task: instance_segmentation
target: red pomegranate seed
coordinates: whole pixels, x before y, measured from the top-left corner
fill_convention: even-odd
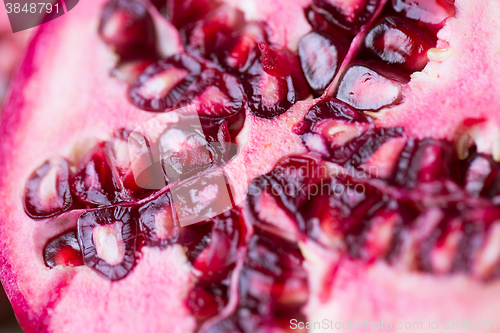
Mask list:
[[[282,55],[277,51],[272,49],[268,44],[264,42],[260,42],[258,45],[261,52],[261,61],[263,70],[268,74],[273,76],[280,77],[284,77],[288,76],[291,72],[291,66],[290,62],[286,57]]]
[[[45,247],[43,253],[45,263],[47,267],[53,268],[59,265],[75,267],[76,266],[82,266],[83,262],[82,253],[78,242],[76,230],[72,230],[50,240]]]
[[[301,38],[299,45],[298,53],[303,73],[312,91],[315,96],[320,96],[332,81],[336,73],[346,54],[346,48],[341,43],[325,33],[313,31]]]
[[[52,217],[66,210],[71,206],[73,201],[68,181],[69,173],[68,164],[66,160],[62,158],[55,158],[45,162],[36,170],[33,173],[28,180],[25,187],[24,202],[25,211],[31,217],[36,219]]]
[[[240,33],[231,39],[218,51],[214,55],[213,59],[223,67],[227,71],[237,74],[242,74],[248,71],[250,67],[260,54],[258,43],[267,41],[267,36],[262,25],[257,23],[248,23]]]
[[[150,66],[140,75],[135,83],[130,89],[129,96],[132,103],[142,109],[150,111],[162,111],[174,108],[176,104],[182,97],[190,85],[197,80],[202,68],[198,61],[186,54],[179,54],[160,61]]]
[[[399,13],[403,13],[406,17],[425,23],[434,25],[439,24],[443,24],[446,19],[455,15],[455,11],[454,0],[392,0],[392,5],[395,11]]]
[[[84,264],[111,281],[122,279],[132,270],[135,265],[135,254],[137,246],[138,227],[136,214],[131,208],[121,207],[111,207],[87,212],[81,215],[78,220],[78,235],[81,245]]]
[[[393,16],[390,16],[385,18],[369,32],[365,39],[365,47],[374,55],[389,64],[401,66],[401,67],[410,71],[417,71],[422,69],[428,63],[427,51],[436,44],[425,31],[416,24],[406,19]]]
[[[357,3],[351,6],[347,2],[345,4],[347,11],[343,8],[340,7],[341,1],[335,4],[327,0],[312,0],[311,9],[319,15],[324,20],[329,24],[333,26],[341,29],[351,34],[357,33],[362,26],[369,21],[375,12],[379,4],[379,0],[356,0]],[[317,18],[315,21],[318,22]]]
[[[392,67],[383,63],[373,62],[364,62],[352,65],[345,73],[340,83],[336,97],[341,100],[359,110],[378,110],[385,107],[397,104],[402,101],[402,95],[401,86],[409,81],[409,77],[403,73],[399,72]]]
[[[71,192],[83,203],[93,207],[107,205],[123,201],[129,200],[128,194],[124,189],[115,166],[110,163],[109,153],[106,147],[105,143],[100,143],[91,151],[87,155],[80,164],[78,171],[72,177],[70,181]]]

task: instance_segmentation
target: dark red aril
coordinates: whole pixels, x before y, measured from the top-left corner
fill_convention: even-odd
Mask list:
[[[287,56],[272,48],[265,42],[260,42],[258,45],[261,52],[261,62],[263,70],[268,74],[273,76],[280,77],[285,77],[291,74],[291,64]]]
[[[187,49],[200,55],[206,57],[218,49],[228,41],[236,30],[237,32],[243,27],[244,19],[243,13],[237,9],[232,8],[225,6],[221,6],[207,15],[204,19],[189,24],[180,29],[181,38],[186,46]]]
[[[410,71],[417,71],[423,69],[428,62],[427,51],[436,44],[421,27],[407,19],[401,18],[394,16],[390,16],[384,18],[381,22],[372,29],[365,38],[365,48],[373,55],[389,64],[399,66]]]
[[[272,119],[284,113],[294,104],[298,101],[306,98],[309,94],[307,84],[300,70],[300,66],[296,58],[287,58],[291,65],[291,71],[289,76],[282,77],[272,75],[263,70],[263,66],[260,61],[255,61],[248,73],[243,79],[242,84],[247,97],[247,102],[251,113],[256,116],[261,118]],[[268,70],[272,72],[271,67],[275,68],[268,63],[269,67]],[[290,52],[284,52],[284,56],[289,56]],[[285,72],[277,69],[277,73],[283,73]]]
[[[329,24],[333,26],[341,29],[353,35],[357,33],[363,25],[367,23],[374,14],[379,4],[379,0],[357,0],[352,3],[346,3],[323,0],[313,0],[311,7],[312,10]],[[315,19],[314,21],[319,23],[321,20]]]
[[[200,286],[196,286],[195,288],[191,290],[187,298],[186,302],[187,306],[191,311],[194,316],[199,320],[205,320],[219,313],[223,309],[227,302],[227,291],[220,288],[213,288]]]
[[[213,118],[226,118],[235,115],[243,109],[244,103],[244,97],[242,88],[237,79],[230,74],[224,73],[216,69],[207,69],[202,72],[200,76],[186,92],[178,104],[179,107],[191,104],[196,105],[198,115]]]
[[[114,76],[130,85],[134,84],[137,79],[153,62],[151,59],[131,59],[133,60],[119,62],[116,67],[112,70],[111,74]]]
[[[392,0],[392,5],[395,11],[404,15],[408,18],[416,20],[426,24],[437,25],[442,25],[446,19],[455,15],[455,11],[454,0]]]
[[[47,267],[53,268],[60,265],[63,266],[69,266],[74,267],[83,265],[82,253],[78,242],[76,230],[72,230],[55,237],[48,241],[43,251],[44,261]]]
[[[123,58],[128,58],[140,56],[152,58],[156,57],[156,32],[153,20],[144,3],[134,0],[114,0],[107,3],[104,9],[99,26],[99,33],[104,42],[113,47],[118,54]]]
[[[409,187],[413,187],[420,182],[428,182],[449,179],[460,183],[458,156],[453,145],[446,141],[441,141],[430,139],[420,140],[410,139],[401,153],[397,167],[394,173],[394,180],[397,184]]]
[[[166,192],[157,198],[144,205],[139,208],[139,226],[146,246],[157,247],[165,247],[168,245],[176,243],[179,237],[180,227],[176,217],[176,213],[172,206],[172,201],[170,193]]]
[[[84,204],[94,207],[107,205],[123,201],[126,201],[130,199],[122,184],[117,170],[114,165],[110,163],[109,152],[106,148],[106,143],[100,143],[87,154],[81,162],[77,171],[70,180],[70,187],[73,194]]]
[[[218,1],[208,0],[154,0],[155,6],[159,8],[173,24],[178,29],[187,24],[201,19],[221,4]]]
[[[237,36],[232,38],[218,50],[217,50],[212,58],[216,62],[227,71],[240,75],[248,71],[249,68],[260,55],[260,51],[258,45],[261,42],[267,42],[267,36],[262,24],[251,22],[246,25],[241,32],[237,33]]]
[[[132,103],[142,109],[150,111],[162,111],[174,108],[176,104],[182,97],[190,85],[197,80],[202,68],[199,62],[192,57],[186,54],[178,54],[169,58],[158,61],[147,68],[138,78],[134,84],[130,89],[129,96]]]
[[[469,158],[462,162],[464,188],[469,194],[476,196],[494,197],[500,192],[500,164],[496,162],[489,156],[475,152],[468,157]]]
[[[320,96],[331,83],[343,60],[347,51],[346,47],[342,43],[331,36],[325,33],[314,31],[301,38],[299,42],[298,54],[300,61],[302,70],[314,96]]]
[[[27,214],[31,217],[36,219],[52,217],[66,210],[71,206],[73,201],[68,181],[69,175],[69,169],[67,161],[62,158],[55,158],[45,162],[36,170],[32,174],[25,185],[24,202],[24,207]]]
[[[135,265],[138,233],[137,217],[132,208],[122,207],[111,207],[83,213],[78,220],[78,236],[83,255],[83,260],[84,264],[111,281],[122,279],[132,270]]]
[[[205,250],[205,255],[199,257],[194,263],[194,267],[199,270],[205,275],[218,275],[220,274],[236,263],[238,249],[244,245],[246,230],[244,222],[240,214],[235,208],[212,219],[213,225],[211,236],[210,243]]]
[[[409,82],[409,76],[393,67],[381,62],[366,61],[353,64],[345,73],[339,85],[336,97],[346,103],[359,110],[378,110],[382,108],[400,103],[402,100],[402,84]]]

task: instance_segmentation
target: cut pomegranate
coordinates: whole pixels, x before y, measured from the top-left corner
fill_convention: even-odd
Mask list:
[[[135,262],[135,255],[137,239],[137,218],[131,208],[119,207],[114,208],[107,208],[93,211],[82,214],[78,220],[78,236],[83,255],[83,261],[85,265],[91,268],[104,277],[112,281],[124,278],[134,266]]]
[[[425,31],[416,24],[408,20],[399,17],[389,16],[372,29],[367,35],[365,41],[365,47],[375,56],[389,64],[401,65],[399,66],[410,71],[417,71],[422,69],[428,63],[427,52],[435,44]]]
[[[44,162],[31,176],[26,185],[24,206],[27,214],[33,218],[45,218],[50,217],[69,209],[73,201],[68,181],[69,173],[67,161],[61,158],[57,158]]]
[[[320,96],[332,81],[340,66],[347,52],[345,45],[324,33],[314,31],[302,37],[299,43],[298,56],[299,54],[302,70],[306,79],[315,96]]]
[[[400,103],[402,99],[401,85],[407,83],[410,79],[404,74],[399,72],[393,68],[377,62],[366,62],[352,65],[344,75],[337,92],[337,98],[343,101],[357,109],[364,110],[375,110]]]

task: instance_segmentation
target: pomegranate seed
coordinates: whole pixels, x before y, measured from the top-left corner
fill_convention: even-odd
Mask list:
[[[263,70],[268,74],[273,76],[280,77],[285,77],[289,75],[291,71],[291,66],[290,62],[287,58],[271,48],[268,44],[264,42],[260,42],[258,45],[261,52],[261,61]]]
[[[240,30],[244,21],[244,15],[240,10],[224,6],[222,6],[210,13],[203,19],[187,25],[180,29],[181,38],[186,46],[189,50],[202,56],[207,57],[226,43],[234,32]]]
[[[78,242],[76,230],[71,230],[59,236],[55,237],[48,242],[43,251],[44,260],[47,267],[53,268],[59,265],[75,267],[83,265],[82,253]]]
[[[135,265],[135,251],[136,253],[138,231],[136,214],[131,208],[121,207],[113,207],[87,212],[81,215],[78,220],[78,235],[82,250],[84,264],[111,281],[122,279],[132,270]]]
[[[146,7],[142,2],[134,0],[112,0],[106,4],[99,26],[99,33],[104,42],[112,46],[119,55],[124,58],[128,58],[140,56],[151,57],[156,57],[156,33],[154,23],[152,18]]]
[[[91,151],[87,155],[80,164],[78,171],[73,176],[70,181],[71,191],[81,202],[90,206],[103,206],[119,202],[130,199],[124,189],[119,177],[118,172],[114,166],[110,164],[109,159],[108,152],[105,148],[105,143],[100,143]]]
[[[210,0],[165,0],[154,0],[155,5],[160,8],[161,12],[164,12],[166,16],[176,28],[180,28],[190,23],[201,19],[218,6],[221,4],[219,2]]]
[[[217,118],[229,117],[238,113],[243,109],[244,101],[243,91],[237,79],[233,76],[229,74],[221,72],[215,69],[208,69],[203,71],[197,80],[186,92],[178,104],[179,107],[191,104],[195,104],[199,115],[204,117]]]
[[[375,56],[389,64],[398,65],[407,70],[412,71],[418,71],[424,68],[428,61],[427,52],[431,47],[435,46],[435,42],[429,37],[425,31],[416,24],[406,19],[393,16],[390,16],[385,18],[369,32],[365,39],[365,47]]]
[[[234,209],[218,216],[212,219],[214,225],[211,232],[211,239],[205,256],[194,262],[194,267],[206,274],[212,274],[222,272],[228,268],[236,262],[236,256],[239,246],[243,245],[245,234],[245,225],[238,211]]]
[[[237,36],[231,39],[218,51],[217,51],[212,59],[222,66],[227,71],[240,75],[247,72],[250,67],[258,57],[260,53],[258,46],[259,42],[267,42],[267,36],[262,25],[255,23],[248,23],[245,27]]]
[[[340,83],[336,97],[341,100],[359,110],[378,110],[385,107],[397,104],[402,101],[402,85],[410,81],[408,76],[383,63],[371,62],[353,64],[344,75]]]
[[[201,71],[201,65],[193,58],[186,54],[178,54],[166,59],[161,60],[147,68],[138,78],[130,90],[129,95],[131,102],[141,109],[152,111],[162,111],[174,108],[176,104],[181,98],[192,83],[196,81]]]
[[[170,193],[167,192],[156,199],[139,208],[139,225],[144,238],[145,245],[153,247],[165,247],[168,245],[176,243],[179,237],[179,227],[175,212],[172,207],[172,201]]]
[[[68,180],[69,169],[67,161],[62,158],[55,158],[45,162],[36,170],[33,173],[28,180],[25,187],[24,202],[24,207],[27,214],[31,217],[36,219],[52,217],[68,209],[72,204],[72,197]]]
[[[315,96],[320,96],[332,81],[336,73],[346,54],[346,47],[330,36],[324,33],[313,31],[301,38],[299,45],[298,53],[300,60],[302,70],[309,85],[312,91]]]
[[[446,19],[455,15],[455,11],[454,0],[392,0],[392,5],[395,11],[399,13],[403,13],[406,17],[425,23],[434,25],[443,24]]]
[[[347,32],[355,35],[363,25],[368,22],[375,12],[379,4],[379,0],[357,0],[355,5],[349,8],[349,4],[346,3],[346,8],[341,8],[329,1],[325,0],[313,0],[310,8],[325,20],[329,24],[342,29]],[[318,22],[317,18],[315,21]]]
[[[438,141],[430,139],[420,141],[409,140],[406,146],[403,150],[400,156],[397,168],[394,174],[394,181],[398,184],[413,188],[418,182],[428,182],[438,180],[450,179],[459,180],[458,157],[454,148],[451,144],[445,141]]]
[[[251,113],[258,117],[269,119],[274,118],[284,113],[294,104],[299,100],[306,98],[308,94],[308,88],[302,73],[297,71],[300,65],[294,66],[292,61],[292,68],[291,75],[286,77],[281,77],[268,74],[263,70],[261,62],[256,60],[254,64],[250,69],[244,78],[242,84],[247,97],[249,108]]]
[[[223,309],[227,302],[226,291],[219,288],[211,288],[208,290],[200,286],[196,286],[189,294],[186,303],[188,307],[196,318],[200,320],[205,320],[217,314]]]

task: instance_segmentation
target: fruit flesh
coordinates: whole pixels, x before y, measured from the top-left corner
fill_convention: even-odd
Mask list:
[[[144,332],[164,330],[181,332],[194,331],[196,324],[183,301],[194,288],[195,282],[180,246],[173,246],[163,250],[152,248],[142,248],[142,258],[125,279],[110,283],[85,267],[57,270],[45,268],[40,255],[46,242],[58,233],[76,226],[77,215],[82,211],[76,211],[49,222],[45,221],[37,224],[25,216],[18,198],[13,199],[11,193],[22,193],[22,183],[16,180],[28,178],[29,174],[49,156],[37,156],[41,146],[50,155],[62,155],[72,158],[71,144],[41,136],[36,142],[25,139],[11,130],[17,126],[27,131],[50,119],[60,126],[61,136],[73,144],[86,135],[104,140],[118,128],[113,118],[121,118],[120,125],[134,128],[138,123],[151,119],[153,115],[137,110],[125,100],[126,86],[120,82],[110,80],[106,73],[114,66],[112,55],[92,33],[84,34],[81,48],[95,48],[99,55],[95,60],[79,56],[63,68],[58,68],[58,61],[67,46],[62,47],[62,42],[43,34],[41,30],[13,89],[17,94],[11,99],[2,119],[2,133],[6,133],[2,146],[2,155],[19,168],[11,169],[3,161],[2,198],[5,203],[2,212],[8,221],[22,221],[15,224],[2,223],[2,242],[7,251],[1,255],[11,264],[10,269],[3,272],[2,279],[15,306],[21,322],[27,330],[72,331],[84,324],[92,331],[139,329]],[[429,317],[435,301],[414,292],[420,282],[424,285],[425,295],[432,295],[439,290],[448,297],[450,305],[459,316],[474,308],[488,315],[493,312],[494,303],[488,295],[495,293],[499,283],[481,284],[461,275],[443,278],[425,274],[397,270],[382,263],[368,266],[365,262],[338,261],[336,257],[344,253],[335,251],[327,252],[326,259],[316,263],[313,256],[302,250],[303,255],[312,267],[308,278],[310,287],[321,286],[320,290],[312,288],[306,313],[311,321],[321,308],[327,313],[334,313],[339,320],[360,316],[376,320],[376,306],[382,307],[396,320],[412,313],[416,319]],[[271,120],[260,119],[249,114],[240,139],[247,141],[237,158],[227,166],[228,176],[238,180],[234,183],[244,188],[256,177],[269,171],[282,156],[307,152],[298,137],[290,131],[301,120],[315,101],[304,101],[296,104],[280,117]],[[60,28],[57,37],[68,37],[67,33],[87,26],[89,20],[96,23],[99,16],[98,9],[80,4],[83,10],[75,20],[62,19],[52,25]],[[370,290],[387,290],[387,294],[373,301],[379,294],[361,304],[351,305],[357,292],[350,291],[350,282],[354,289],[364,285],[381,287],[367,290],[366,295],[372,295]],[[83,82],[77,94],[63,88],[84,74],[77,68],[94,68],[87,83]],[[289,47],[293,48],[294,30],[288,36],[281,33],[280,17],[270,23],[271,28],[279,26],[271,35],[277,40],[291,38]],[[69,97],[54,99],[54,88],[43,84],[46,80],[56,82]],[[54,290],[61,291],[51,302],[53,314],[48,316],[46,295]],[[295,13],[293,8],[299,8],[299,4],[275,2],[272,6],[282,6],[289,13]],[[162,308],[174,320],[162,321],[152,309]],[[407,308],[406,300],[418,300],[421,313]],[[53,59],[33,50],[42,47],[53,50]],[[22,89],[25,84],[41,93],[36,98]],[[451,313],[448,308],[439,306],[439,317],[444,318]],[[456,288],[478,290],[479,298],[468,292],[457,293]],[[411,130],[416,121],[408,122],[403,114],[400,122]],[[337,275],[324,271],[324,262],[333,262],[328,267],[337,270]],[[338,304],[350,304],[343,312],[326,312],[338,308]],[[97,82],[105,99],[95,100]],[[245,164],[251,165],[242,181],[241,170]],[[383,281],[399,281],[403,287],[388,285]],[[410,91],[404,97],[411,99],[422,98]],[[381,114],[375,123],[377,127],[384,123],[385,118]],[[47,96],[47,104],[40,103],[39,96]],[[333,284],[324,284],[333,276],[338,277]],[[73,313],[75,308],[82,309],[77,319]],[[137,300],[149,300],[148,304],[137,305]],[[486,119],[495,121],[489,113],[482,113]],[[37,282],[30,281],[35,272],[39,278]],[[406,100],[399,106],[410,108]],[[313,252],[324,253],[311,245]],[[442,285],[449,282],[451,286],[446,290]],[[28,253],[22,249],[27,243],[29,247]],[[400,304],[396,295],[404,295]],[[30,72],[30,67],[35,65],[38,70]],[[162,291],[160,297],[151,291]],[[439,128],[440,133],[447,133],[445,128]],[[352,275],[361,277],[353,282]],[[459,9],[467,6],[458,2]],[[36,105],[34,110],[25,105]],[[70,109],[72,117],[65,116]],[[103,109],[108,113],[103,119]],[[89,117],[96,120],[89,124]],[[271,138],[266,131],[275,134]],[[15,113],[21,107],[23,112]],[[132,296],[130,290],[137,291]],[[393,112],[397,107],[388,110]]]

